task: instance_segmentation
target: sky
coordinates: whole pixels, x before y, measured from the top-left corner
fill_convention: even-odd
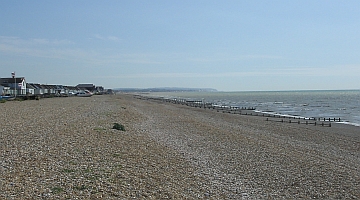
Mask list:
[[[259,91],[360,89],[360,1],[356,0],[271,0],[150,0],[63,0],[59,1],[39,0],[0,0],[0,77],[11,77],[11,72],[15,71],[17,77],[24,77],[29,83],[76,85],[80,83],[90,83],[107,88],[139,88],[162,87],[212,88],[222,91]]]

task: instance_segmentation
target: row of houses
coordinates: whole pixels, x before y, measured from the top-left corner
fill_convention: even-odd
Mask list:
[[[84,90],[87,90],[93,93],[97,94],[101,94],[105,93],[104,87],[100,86],[96,86],[93,84],[79,84],[76,86],[54,85],[45,84],[31,83],[27,83],[24,77],[18,77],[16,78],[0,78],[0,95],[3,96],[18,96],[66,96],[70,95],[75,94]]]

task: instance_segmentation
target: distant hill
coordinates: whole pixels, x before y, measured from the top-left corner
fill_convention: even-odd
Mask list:
[[[114,91],[121,92],[214,92],[218,91],[216,89],[208,88],[189,88],[171,87],[161,87],[159,88],[117,88],[113,89]]]

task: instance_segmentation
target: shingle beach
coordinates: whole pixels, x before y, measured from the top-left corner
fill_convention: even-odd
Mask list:
[[[50,98],[46,99],[22,101],[11,101],[0,104],[0,199],[199,199],[360,199],[360,128],[348,125],[334,124],[330,127],[268,121],[264,117],[248,116],[217,112],[210,109],[195,108],[177,104],[136,99],[130,94],[118,94],[87,97]],[[124,125],[125,131],[112,129],[115,122]]]

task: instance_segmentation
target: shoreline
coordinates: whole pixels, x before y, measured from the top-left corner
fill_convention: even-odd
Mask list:
[[[353,115],[347,115],[348,113],[341,112],[344,110],[352,110],[353,108],[341,105],[345,107],[333,107],[331,102],[330,104],[330,108],[342,111],[334,112],[328,112],[323,109],[318,110],[317,107],[321,108],[322,104],[317,102],[322,102],[322,99],[318,99],[317,101],[307,100],[307,98],[316,98],[308,91],[275,91],[269,92],[263,91],[265,92],[238,92],[222,93],[226,95],[218,95],[222,92],[208,93],[190,93],[192,92],[184,93],[155,93],[139,94],[146,97],[164,99],[174,99],[182,101],[186,101],[188,100],[196,102],[200,104],[204,103],[219,107],[236,107],[240,108],[245,106],[256,108],[258,113],[268,113],[268,114],[285,116],[294,117],[324,119],[333,119],[334,117],[337,119],[341,118],[342,122],[351,125],[360,126],[358,105],[356,105]],[[292,98],[287,99],[287,96],[281,94],[282,92],[287,93],[293,93],[300,98],[305,98],[298,101]],[[311,96],[306,98],[299,96],[298,92],[304,92]],[[337,91],[313,91],[316,92],[320,92],[319,95],[325,95],[321,92],[342,92],[343,90]],[[280,93],[280,98],[274,98],[274,93]],[[282,103],[286,107],[290,106],[292,108],[283,110]],[[276,106],[264,106],[263,103],[266,105],[273,104]],[[352,96],[351,98],[356,101],[357,97]],[[284,103],[281,98],[289,100]],[[353,92],[353,90],[345,90],[345,92]],[[337,96],[336,98],[341,98],[341,96]],[[325,99],[330,97],[324,96]],[[328,107],[329,105],[325,105],[324,107]],[[243,101],[239,101],[240,98]]]
[[[340,124],[347,125],[355,127],[360,127],[360,124],[347,121],[343,121],[339,118],[321,117],[315,118],[317,117],[308,117],[296,115],[291,115],[287,114],[277,113],[273,111],[262,111],[255,108],[250,108],[235,106],[230,106],[222,105],[222,106],[209,102],[205,102],[202,100],[197,100],[193,98],[189,101],[186,100],[190,98],[168,98],[161,96],[159,97],[142,95],[137,93],[125,93],[125,94],[134,96],[134,98],[145,100],[161,101],[175,104],[179,104],[183,105],[197,108],[212,109],[218,112],[224,112],[243,115],[252,115],[261,117],[261,114],[263,115],[262,117],[273,118],[277,118],[281,119],[282,118],[290,120],[294,119],[292,123],[297,123],[295,122],[304,123],[309,122],[309,124],[317,124],[321,126],[331,126],[332,123],[336,124]],[[274,121],[273,119],[269,121]]]
[[[230,114],[164,102],[157,102],[137,99],[128,94],[109,96],[95,96],[88,98],[64,98],[42,99],[38,101],[10,102],[0,105],[2,122],[0,139],[1,161],[0,165],[1,179],[0,190],[4,192],[0,196],[5,199],[38,198],[133,198],[159,199],[164,198],[182,199],[186,198],[225,199],[294,198],[360,198],[358,187],[360,180],[360,128],[335,123],[332,127],[308,126],[303,124],[266,121],[263,117]],[[112,129],[113,124],[118,122],[125,126],[125,132]]]

